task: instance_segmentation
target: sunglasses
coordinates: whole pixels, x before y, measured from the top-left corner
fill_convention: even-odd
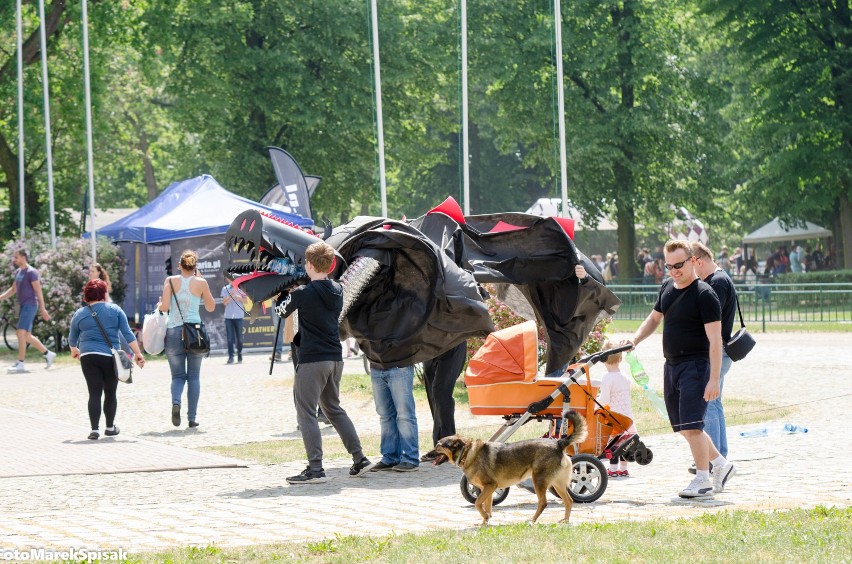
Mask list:
[[[688,262],[689,262],[692,257],[689,257],[689,258],[685,260],[671,265],[667,264],[664,265],[666,270],[680,269]]]

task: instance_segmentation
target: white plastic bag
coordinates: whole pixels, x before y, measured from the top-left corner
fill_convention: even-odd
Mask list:
[[[142,344],[146,352],[150,354],[159,354],[164,350],[166,333],[168,320],[167,316],[158,310],[144,316],[142,332]]]

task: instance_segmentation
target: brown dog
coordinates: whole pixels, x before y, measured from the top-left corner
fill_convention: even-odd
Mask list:
[[[531,522],[536,521],[547,505],[546,493],[551,486],[562,499],[565,509],[564,517],[560,522],[568,522],[573,503],[567,489],[572,473],[572,462],[567,450],[571,445],[584,441],[587,435],[586,421],[576,411],[570,410],[565,417],[573,423],[573,432],[565,438],[555,441],[551,439],[535,439],[508,443],[488,442],[468,439],[456,435],[440,439],[430,454],[436,458],[434,464],[438,465],[448,460],[462,469],[469,483],[479,488],[481,492],[474,505],[483,517],[482,525],[487,524],[492,515],[492,501],[494,492],[499,488],[505,488],[516,484],[531,476],[539,504]]]

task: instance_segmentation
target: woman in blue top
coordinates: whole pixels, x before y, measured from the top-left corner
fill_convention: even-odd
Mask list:
[[[180,426],[181,399],[185,383],[187,388],[188,409],[187,414],[189,427],[193,428],[199,425],[196,418],[198,401],[200,394],[200,366],[204,355],[189,353],[185,350],[182,337],[182,326],[184,322],[201,323],[199,310],[202,299],[208,312],[214,312],[215,302],[206,280],[197,275],[197,254],[190,250],[184,250],[179,261],[180,275],[166,278],[162,296],[158,307],[161,311],[169,313],[165,343],[165,351],[169,362],[172,378],[171,390],[172,396],[172,404],[171,419],[174,426]]]
[[[104,281],[96,279],[88,282],[84,288],[84,300],[87,305],[80,308],[73,315],[70,326],[69,342],[72,358],[79,359],[89,392],[88,408],[92,431],[87,438],[94,440],[99,439],[99,422],[101,414],[101,396],[103,395],[103,410],[106,420],[105,436],[114,436],[119,434],[119,429],[114,423],[117,407],[116,391],[118,382],[111,348],[119,348],[119,335],[123,336],[133,351],[136,363],[140,368],[144,366],[145,361],[134,335],[129,326],[125,313],[114,303],[106,303],[107,287]],[[98,324],[92,315],[94,312],[112,342],[107,343]]]

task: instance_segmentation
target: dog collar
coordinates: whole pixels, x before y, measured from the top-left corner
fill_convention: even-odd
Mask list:
[[[470,449],[470,443],[463,448],[462,453],[462,454],[459,459],[457,465],[460,467],[464,466],[466,459],[466,457]]]

